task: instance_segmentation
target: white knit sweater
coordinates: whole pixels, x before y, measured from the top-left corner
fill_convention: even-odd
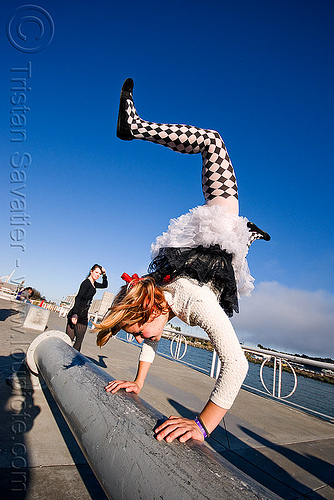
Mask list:
[[[163,288],[165,297],[170,307],[176,316],[190,326],[200,326],[208,335],[221,361],[221,368],[220,373],[210,397],[211,401],[222,408],[229,409],[232,405],[237,395],[248,370],[248,364],[231,323],[224,311],[219,305],[215,294],[208,285],[199,286],[195,280],[184,278],[177,278]],[[144,341],[139,360],[153,362],[158,342]]]

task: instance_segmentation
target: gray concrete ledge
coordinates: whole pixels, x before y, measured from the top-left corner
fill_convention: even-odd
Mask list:
[[[333,453],[334,425],[281,404],[241,390],[234,405],[207,443],[216,452],[273,493],[284,499],[334,499],[334,458]],[[34,491],[34,498],[58,498],[45,491],[37,475],[49,470],[50,480],[55,481],[58,469],[60,482],[64,470],[68,469],[68,475],[76,478],[68,492],[67,498],[76,498],[76,491],[84,491],[95,500],[101,498],[90,493],[89,480],[79,473],[79,469],[88,465],[51,396],[48,390],[33,389],[29,378],[20,368],[25,351],[31,342],[40,332],[18,328],[15,318],[19,312],[13,310],[14,304],[0,299],[0,392],[1,396],[0,461],[1,478],[16,471],[12,466],[13,456],[11,452],[13,444],[23,443],[26,448],[25,458],[28,472],[27,493],[23,496],[17,493],[14,498],[32,498],[30,493]],[[214,383],[212,379],[194,370],[158,356],[152,367],[140,396],[164,415],[176,414],[191,417],[199,412],[205,403]],[[134,378],[139,350],[135,346],[113,339],[101,351],[95,344],[95,336],[88,331],[83,344],[83,354],[116,378]],[[27,427],[14,435],[12,428],[13,421],[24,405],[29,416],[23,419]],[[49,329],[65,330],[66,320],[51,312],[48,324]],[[22,383],[16,390],[5,382],[14,371]],[[11,498],[8,488],[0,498]],[[100,487],[95,479],[95,488]],[[82,493],[80,498],[89,498]],[[38,494],[37,483],[41,486]]]
[[[185,500],[224,498],[246,499],[269,498],[276,499],[277,497],[223,458],[220,454],[210,451],[208,447],[194,441],[184,444],[177,441],[171,444],[157,441],[154,436],[154,429],[158,423],[167,418],[142,400],[139,396],[121,391],[114,395],[105,392],[104,387],[111,378],[107,373],[60,338],[58,332],[54,330],[54,334],[44,338],[36,347],[34,355],[37,366],[68,423],[81,448],[109,498],[132,500],[146,498],[154,499]]]

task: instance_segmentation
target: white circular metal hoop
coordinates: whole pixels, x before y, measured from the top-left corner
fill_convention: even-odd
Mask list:
[[[36,348],[41,342],[50,337],[56,337],[61,339],[68,344],[72,346],[72,342],[69,336],[64,332],[56,330],[50,330],[43,333],[36,337],[33,341],[29,346],[26,355],[26,362],[29,368],[34,374],[38,375],[38,369],[35,362],[34,357],[34,352]]]
[[[179,360],[183,358],[186,353],[187,349],[187,341],[184,335],[180,334],[175,334],[177,335],[174,335],[171,341],[170,348],[170,352],[172,357],[175,359]],[[180,352],[182,343],[184,343],[184,351],[182,355],[180,355]],[[175,352],[173,352],[173,347],[175,341]]]
[[[281,395],[282,379],[282,359],[274,357],[274,367],[273,386],[272,391],[270,391],[264,381],[263,376],[263,369],[266,363],[270,361],[271,357],[266,357],[263,361],[261,365],[260,372],[260,376],[261,382],[266,391],[273,396],[281,399],[285,399],[290,397],[295,391],[297,387],[297,376],[293,367],[289,362],[285,360],[286,363],[289,367],[294,377],[294,386],[291,392],[284,396]],[[277,360],[279,364],[279,373],[277,397],[276,394],[276,380]]]
[[[290,397],[295,391],[296,390],[298,381],[297,380],[297,376],[295,371],[291,364],[287,361],[285,361],[287,365],[288,365],[291,370],[292,373],[294,377],[294,386],[292,390],[288,395],[284,396],[279,396],[283,399]]]

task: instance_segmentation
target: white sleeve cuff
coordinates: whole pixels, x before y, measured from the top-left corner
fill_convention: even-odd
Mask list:
[[[158,341],[151,340],[149,339],[145,339],[139,356],[139,361],[145,361],[151,363],[154,361],[155,356],[158,346]]]

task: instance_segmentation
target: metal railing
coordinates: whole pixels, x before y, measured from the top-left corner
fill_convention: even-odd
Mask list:
[[[334,375],[334,364],[319,361],[264,349],[241,345],[244,352],[251,355],[255,355],[260,362],[259,377],[264,391],[244,383],[243,387],[274,398],[282,401],[286,401],[296,392],[298,385],[298,374],[303,368],[308,366],[322,369]],[[163,356],[172,358],[196,369],[203,368],[182,360],[186,353],[188,344],[187,337],[196,338],[203,340],[203,337],[189,334],[168,327],[163,330],[170,342],[170,356],[166,354],[158,353]],[[218,378],[221,366],[221,362],[214,349],[209,374],[213,378]],[[292,374],[293,380],[293,387],[285,394],[283,390],[283,371],[288,371]],[[289,404],[297,408],[308,411],[317,416],[332,420],[333,417],[318,411],[316,411],[302,405],[289,401]],[[272,366],[272,381],[270,386],[264,379],[264,370],[265,366]],[[131,342],[136,339],[130,334],[127,334],[127,341]],[[298,364],[298,369],[295,365]]]
[[[263,361],[262,361],[259,373],[262,385],[268,394],[279,399],[288,399],[295,391],[298,384],[296,369],[291,362],[297,363],[301,366],[312,366],[323,369],[326,369],[334,373],[334,364],[330,363],[316,361],[308,358],[294,356],[274,351],[251,347],[242,345],[243,352],[245,352],[262,356]],[[289,368],[294,378],[294,385],[292,390],[286,395],[282,396],[282,380],[283,364]],[[271,361],[273,362],[273,375],[272,388],[269,389],[263,379],[263,367]],[[215,377],[217,378],[220,368],[220,362],[215,351],[214,350],[210,375],[212,378],[215,370]]]
[[[8,286],[7,285],[6,283],[1,283],[0,286],[0,298],[7,300],[14,300],[16,297],[18,292],[16,289],[14,290]]]

